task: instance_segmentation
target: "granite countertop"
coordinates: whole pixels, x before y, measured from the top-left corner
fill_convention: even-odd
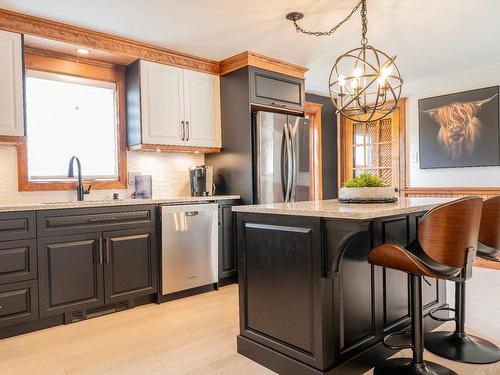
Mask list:
[[[267,214],[286,215],[318,217],[360,220],[365,220],[396,215],[413,213],[428,210],[438,205],[452,201],[458,198],[400,198],[397,202],[393,203],[373,204],[355,204],[339,203],[338,200],[326,200],[284,203],[254,205],[240,206],[235,206],[231,209],[236,212],[257,213]]]
[[[233,200],[241,198],[237,195],[215,195],[217,196],[197,197],[171,197],[147,199],[124,199],[114,200],[110,199],[104,200],[88,200],[81,202],[76,201],[66,202],[55,201],[51,202],[4,202],[0,201],[0,212],[27,211],[39,210],[60,209],[82,208],[95,207],[123,206],[130,205],[166,204],[205,202],[210,201]]]

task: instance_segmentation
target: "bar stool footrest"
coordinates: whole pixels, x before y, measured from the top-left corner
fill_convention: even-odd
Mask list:
[[[398,332],[389,334],[384,337],[382,342],[385,347],[392,350],[396,350],[398,351],[404,349],[412,349],[414,344],[395,345],[390,344],[388,341],[394,337],[406,335],[411,337],[411,332],[407,331],[402,331],[404,332]]]
[[[456,320],[456,316],[445,318],[440,317],[434,314],[438,313],[436,312],[447,311],[454,312],[455,314],[455,309],[450,307],[437,307],[439,308],[435,308],[429,311],[429,315],[433,320],[443,322],[454,321]]]

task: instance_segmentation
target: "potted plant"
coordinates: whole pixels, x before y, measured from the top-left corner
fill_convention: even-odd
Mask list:
[[[339,191],[339,201],[343,203],[389,203],[397,201],[394,187],[386,185],[380,177],[365,173],[353,179],[346,181],[343,187]]]

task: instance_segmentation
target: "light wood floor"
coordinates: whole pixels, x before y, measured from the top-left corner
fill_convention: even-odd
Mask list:
[[[236,337],[238,330],[237,286],[233,285],[208,293],[159,305],[151,304],[126,311],[65,326],[60,326],[0,341],[0,375],[106,375],[111,374],[128,375],[266,375],[274,373],[236,353]],[[429,359],[439,362],[453,369],[461,375],[487,375],[500,374],[500,364],[485,366],[474,366],[458,364],[427,355]]]

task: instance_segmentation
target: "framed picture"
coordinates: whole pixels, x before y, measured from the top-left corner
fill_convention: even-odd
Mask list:
[[[500,160],[499,86],[479,89],[422,99],[418,100],[419,114],[419,133],[420,169],[460,167],[499,166]]]

